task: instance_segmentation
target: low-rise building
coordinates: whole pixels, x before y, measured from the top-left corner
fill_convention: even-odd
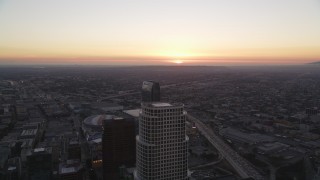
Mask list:
[[[257,147],[258,153],[265,154],[269,154],[278,152],[285,149],[289,147],[289,145],[278,142],[273,142],[275,143],[267,143]]]
[[[78,159],[71,159],[73,160],[68,160],[65,162],[59,164],[59,179],[62,180],[81,180],[85,179],[84,174],[83,167],[80,160]]]

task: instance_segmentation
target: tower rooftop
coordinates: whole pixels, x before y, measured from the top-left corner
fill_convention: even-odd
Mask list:
[[[160,102],[159,102],[152,103],[152,106],[155,107],[169,107],[173,106],[169,103]]]

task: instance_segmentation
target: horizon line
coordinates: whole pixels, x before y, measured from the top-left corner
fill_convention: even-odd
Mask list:
[[[306,66],[310,66],[319,65],[320,68],[320,62],[312,62],[312,63],[292,64],[245,64],[239,65],[233,64],[235,65],[230,64],[226,65],[189,65],[183,65],[179,64],[175,65],[174,64],[170,65],[142,65],[121,65],[95,64],[1,64],[0,62],[0,68],[9,67],[35,67],[35,68],[40,66],[41,67],[178,67],[182,68],[187,67],[291,67]]]

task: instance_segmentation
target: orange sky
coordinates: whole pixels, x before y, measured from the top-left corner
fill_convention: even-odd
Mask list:
[[[204,0],[200,2],[192,0],[164,0],[160,1],[138,0],[134,2],[127,0],[111,0],[106,2],[97,0],[89,1],[81,0],[74,2],[59,0],[46,2],[39,0],[20,1],[16,0],[0,1],[0,64],[94,64],[117,65],[169,65],[179,61],[185,65],[256,65],[273,64],[277,65],[290,64],[301,64],[320,60],[320,2],[316,0],[270,0],[266,1],[246,0],[241,1],[237,0]]]

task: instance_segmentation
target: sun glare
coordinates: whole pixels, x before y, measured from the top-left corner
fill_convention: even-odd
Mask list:
[[[182,64],[184,62],[180,60],[174,60],[176,61],[172,61],[176,64]]]

